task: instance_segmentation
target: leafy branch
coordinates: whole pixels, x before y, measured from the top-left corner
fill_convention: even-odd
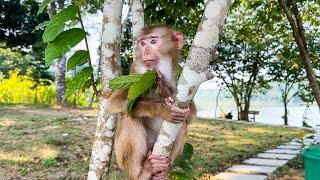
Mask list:
[[[72,70],[88,62],[89,66],[79,71],[67,85],[66,93],[66,97],[72,94],[80,89],[84,89],[88,88],[92,86],[96,96],[99,96],[99,91],[97,90],[96,83],[94,79],[93,70],[89,50],[88,42],[87,37],[87,33],[85,32],[83,22],[81,16],[80,7],[73,4],[65,8],[64,8],[58,13],[49,21],[38,25],[36,28],[37,29],[45,27],[44,33],[42,37],[43,41],[48,43],[48,44],[45,50],[45,57],[46,65],[49,66],[53,60],[62,56],[68,52],[74,47],[78,44],[84,39],[86,46],[86,50],[79,50],[74,53],[68,60],[67,67],[67,71]],[[79,20],[82,28],[71,28],[64,31],[64,26],[67,21]],[[44,0],[41,5],[39,9],[38,13],[41,13],[49,4],[54,2],[54,0]]]
[[[137,99],[145,94],[155,85],[157,76],[157,72],[155,70],[151,70],[144,73],[145,74],[134,75],[120,76],[113,79],[109,82],[109,88],[113,90],[118,89],[129,89],[128,92],[127,99],[128,97],[127,107],[126,105],[127,114],[131,115],[132,108],[134,105]]]
[[[93,68],[92,67],[92,66],[89,48],[88,43],[87,37],[85,35],[85,41],[86,47],[88,54],[88,59],[89,67]],[[95,80],[94,82],[94,76],[92,72],[91,76],[92,82],[92,86],[94,91],[97,97],[98,96],[100,95],[100,94],[97,89],[96,84]],[[80,23],[83,30],[84,30],[84,27],[81,14],[79,9],[78,14]]]

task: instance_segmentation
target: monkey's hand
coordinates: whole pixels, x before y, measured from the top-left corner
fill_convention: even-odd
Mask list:
[[[188,107],[184,109],[179,108],[179,107],[174,104],[174,99],[171,97],[169,97],[165,99],[166,104],[171,107],[170,108],[171,112],[170,113],[171,117],[171,121],[175,123],[180,123],[185,121],[186,120],[190,119],[192,115],[190,107]]]
[[[146,160],[143,167],[144,167],[143,171],[152,169],[152,175],[151,179],[154,180],[160,180],[165,179],[169,171],[170,167],[170,159],[167,157],[159,155],[153,155],[149,152]]]

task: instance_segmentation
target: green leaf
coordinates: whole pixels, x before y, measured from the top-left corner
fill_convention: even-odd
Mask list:
[[[109,84],[109,88],[113,90],[116,89],[124,89],[129,88],[132,84],[137,82],[141,79],[141,75],[127,75],[125,76],[120,76],[115,78],[111,80],[110,80]]]
[[[65,31],[58,35],[56,39],[48,44],[48,45],[45,50],[45,59],[47,67],[49,65],[50,65],[53,60],[65,54],[68,50],[76,45],[84,39],[86,35],[86,32],[79,28],[74,28]]]
[[[130,86],[128,93],[128,99],[129,99],[133,100],[137,98],[141,95],[145,93],[146,91],[152,87],[155,82],[157,75],[156,71],[152,70],[153,71],[147,71],[146,73],[142,74],[142,76],[140,80],[132,85],[133,86]]]
[[[39,16],[40,12],[41,14],[47,5],[48,7],[48,3],[49,4],[55,0],[43,0],[43,1],[40,6],[37,13]]]
[[[35,28],[35,30],[39,30],[44,27],[48,25],[50,22],[51,21],[45,21],[45,22],[38,24]]]
[[[182,155],[186,156],[185,157],[185,159],[190,160],[191,160],[193,153],[194,155],[194,150],[192,145],[189,143],[185,143]]]
[[[132,110],[133,106],[138,98],[132,100],[130,99],[128,99],[128,101],[126,105],[126,110],[128,115],[131,115]]]
[[[73,69],[77,67],[75,66],[79,66],[85,64],[89,58],[89,52],[85,50],[79,50],[75,52],[69,59],[67,65],[67,69],[68,71]]]
[[[77,18],[77,14],[79,10],[79,9],[77,6],[71,5],[62,10],[51,19],[44,32],[42,38],[44,42],[49,42],[54,40],[60,33],[63,29],[64,25],[64,23],[70,20],[72,20]]]
[[[84,91],[90,87],[93,83],[93,82],[92,78],[91,78],[87,80],[82,87],[81,90]]]
[[[76,74],[72,80],[67,84],[66,93],[66,97],[70,96],[71,95],[78,90],[84,86],[84,85],[93,73],[93,69],[90,67],[86,67]]]

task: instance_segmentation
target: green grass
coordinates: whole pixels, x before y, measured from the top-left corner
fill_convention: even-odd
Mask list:
[[[6,176],[10,178],[41,179],[86,179],[86,175],[90,159],[91,150],[96,124],[95,118],[91,121],[69,121],[74,117],[81,114],[89,115],[96,114],[97,110],[91,110],[59,109],[38,107],[6,106],[0,108],[0,177]],[[211,120],[195,119],[189,129],[189,133],[187,141],[193,145],[194,149],[194,153],[190,165],[194,167],[195,176],[199,178],[205,175],[213,175],[229,167],[234,163],[238,163],[245,159],[253,156],[260,152],[296,138],[304,135],[308,132],[299,129],[269,126],[253,125],[248,125],[215,120]],[[112,166],[111,179],[124,179],[124,176],[113,161]],[[285,170],[278,175],[280,176],[285,173]]]

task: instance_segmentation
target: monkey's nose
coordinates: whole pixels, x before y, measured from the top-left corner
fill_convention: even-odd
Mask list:
[[[150,51],[149,50],[149,46],[145,46],[144,51],[144,55],[148,55]]]

